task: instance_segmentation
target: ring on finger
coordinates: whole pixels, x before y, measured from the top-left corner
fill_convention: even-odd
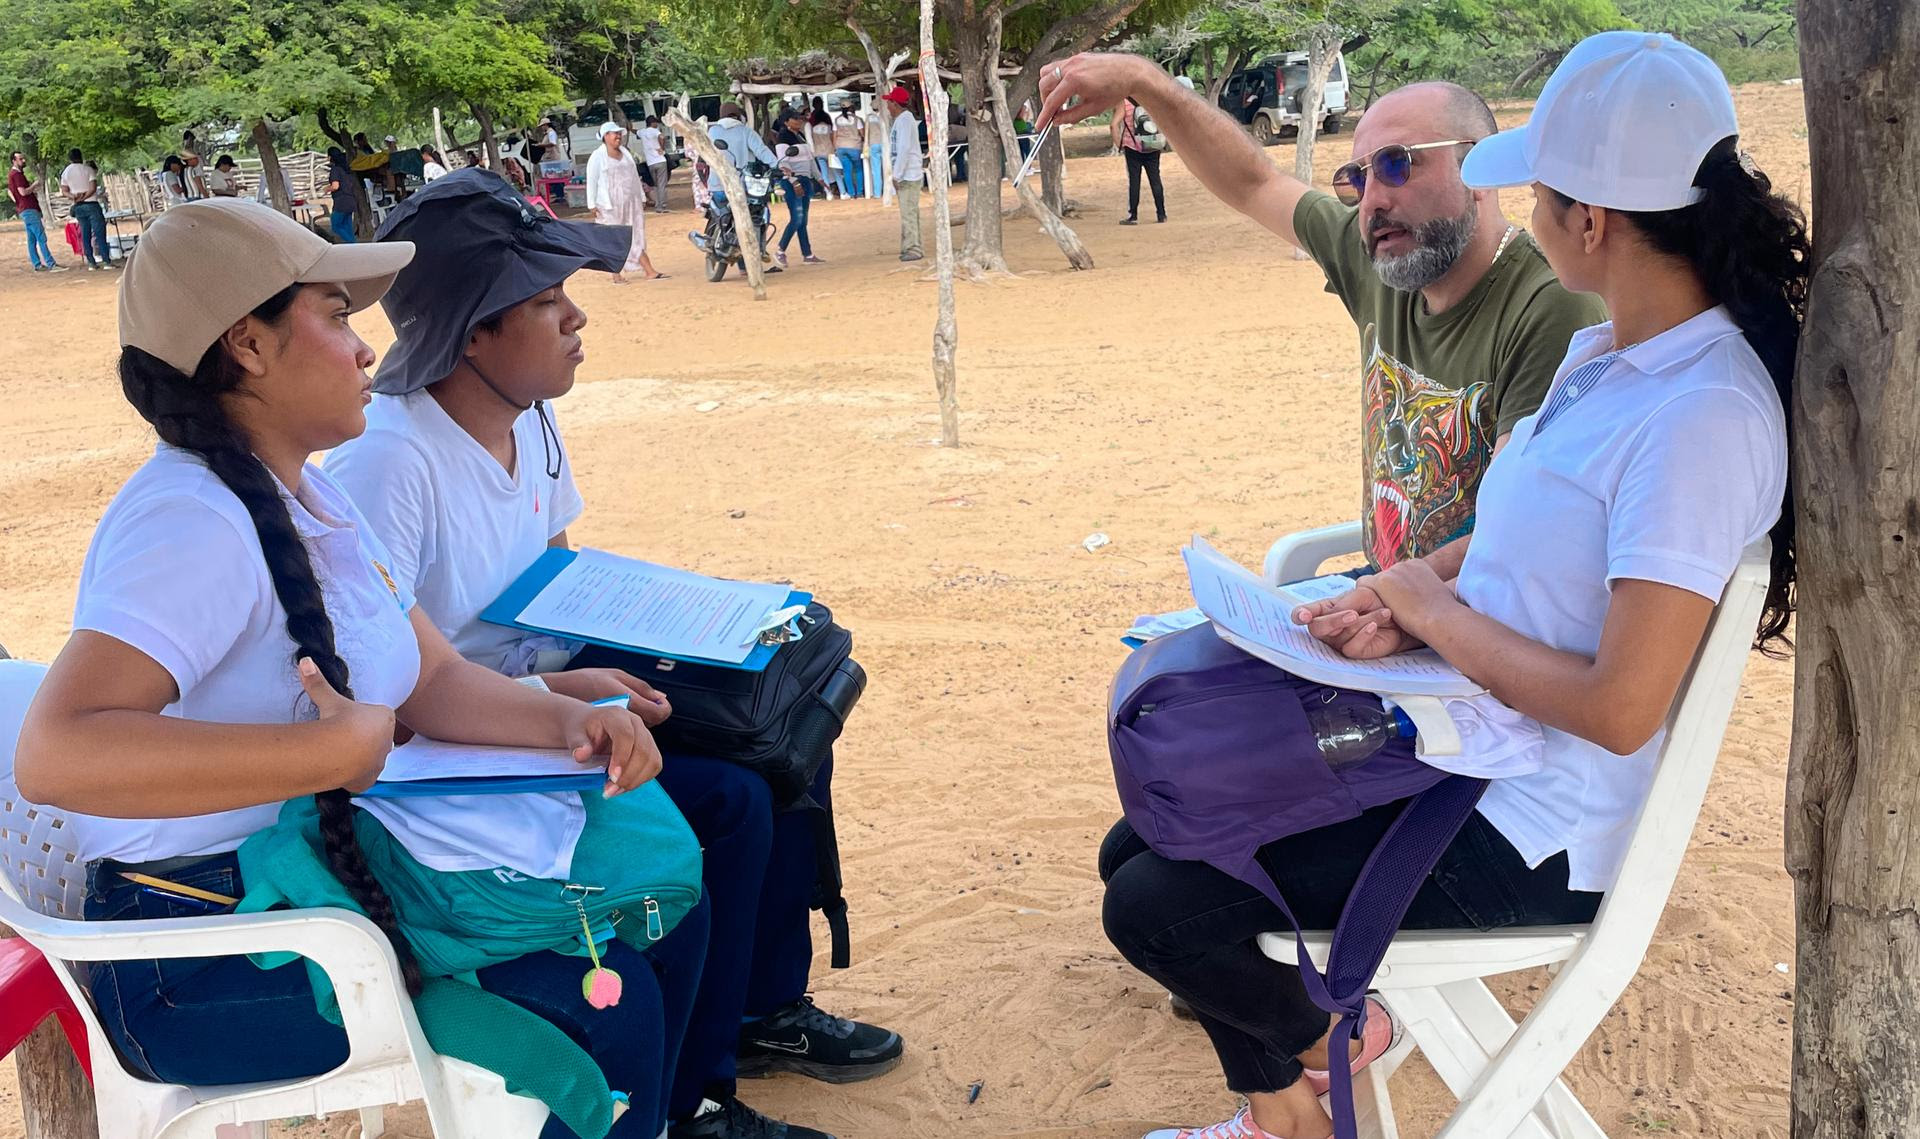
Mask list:
[[[1063,79],[1063,71],[1061,67],[1056,66],[1053,71],[1053,76],[1057,84]]]

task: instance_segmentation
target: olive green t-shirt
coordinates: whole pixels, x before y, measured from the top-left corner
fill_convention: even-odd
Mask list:
[[[1363,378],[1363,521],[1365,554],[1376,569],[1432,552],[1473,530],[1475,494],[1496,440],[1538,409],[1575,332],[1606,319],[1598,297],[1565,291],[1529,235],[1519,230],[1467,297],[1441,314],[1430,314],[1420,293],[1394,290],[1379,280],[1360,234],[1357,210],[1319,190],[1304,196],[1293,217],[1296,234],[1360,329]]]

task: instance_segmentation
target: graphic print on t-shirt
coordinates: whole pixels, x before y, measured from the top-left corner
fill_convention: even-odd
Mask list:
[[[1363,384],[1364,413],[1363,440],[1366,482],[1363,521],[1365,550],[1373,566],[1383,570],[1402,560],[1425,555],[1472,531],[1475,491],[1491,455],[1494,434],[1489,400],[1490,382],[1482,380],[1457,388],[1435,381],[1381,349],[1376,329],[1369,325],[1364,337],[1372,344]]]

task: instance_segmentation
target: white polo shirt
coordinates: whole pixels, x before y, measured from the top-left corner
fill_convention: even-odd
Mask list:
[[[95,532],[80,580],[73,628],[108,634],[151,658],[172,676],[181,696],[163,714],[197,720],[241,724],[282,724],[315,718],[298,680],[295,650],[252,521],[237,497],[190,452],[162,444],[113,499]],[[298,496],[286,498],[295,526],[308,549],[358,701],[397,707],[412,694],[421,663],[410,619],[411,592],[386,580],[387,553],[343,490],[319,469],[308,466]],[[139,820],[74,816],[77,844],[84,859],[112,858],[132,862],[233,851],[250,835],[274,823],[282,805],[276,803],[186,818]]]
[[[423,389],[404,396],[376,396],[367,411],[368,431],[330,452],[325,468],[351,494],[390,552],[396,579],[417,596],[420,606],[466,659],[514,676],[531,671],[531,648],[556,646],[560,643],[480,621],[478,616],[585,510],[555,425],[554,438],[545,441],[537,412],[530,408],[514,423],[515,469],[509,472]],[[548,475],[550,459],[557,461],[558,477]]]
[[[1455,588],[1462,602],[1531,638],[1579,655],[1596,655],[1614,580],[1631,579],[1663,583],[1719,601],[1745,547],[1768,533],[1781,512],[1787,477],[1786,421],[1770,376],[1726,311],[1717,307],[1622,353],[1603,369],[1581,367],[1606,355],[1614,334],[1610,323],[1576,333],[1540,412],[1520,421],[1480,484],[1476,529]],[[1566,850],[1572,890],[1602,891],[1613,883],[1647,790],[1665,730],[1631,755],[1620,756],[1562,730],[1544,725],[1545,749],[1541,771],[1493,781],[1478,809],[1533,866]]]

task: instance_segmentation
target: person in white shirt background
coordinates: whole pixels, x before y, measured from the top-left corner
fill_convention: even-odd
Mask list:
[[[212,197],[238,197],[242,188],[239,178],[234,173],[236,164],[232,156],[223,154],[216,161],[206,176],[206,184]]]
[[[447,175],[449,171],[443,162],[437,150],[429,146],[420,147],[422,158],[422,182],[431,182]]]
[[[1477,524],[1457,578],[1443,581],[1428,561],[1408,559],[1294,615],[1323,641],[1363,660],[1426,645],[1544,732],[1539,768],[1492,780],[1476,812],[1412,902],[1406,928],[1475,928],[1588,921],[1616,877],[1674,699],[1724,589],[1748,544],[1770,538],[1773,567],[1756,642],[1765,651],[1781,645],[1793,610],[1794,542],[1787,440],[1793,369],[1808,284],[1808,235],[1801,215],[1741,153],[1731,89],[1710,59],[1671,37],[1610,31],[1576,45],[1549,79],[1526,126],[1478,141],[1460,171],[1469,188],[1533,186],[1532,233],[1565,287],[1601,296],[1612,320],[1576,334],[1541,409],[1518,424],[1479,488]],[[1107,935],[1131,962],[1189,1003],[1209,1033],[1231,1088],[1249,1101],[1236,1118],[1207,1128],[1155,1130],[1149,1139],[1323,1139],[1333,1128],[1315,1096],[1327,1065],[1328,1022],[1286,967],[1259,954],[1252,939],[1281,920],[1265,897],[1203,863],[1166,861],[1120,824],[1101,853]],[[1353,839],[1381,823],[1368,815],[1263,846],[1260,858],[1308,928],[1329,928],[1371,844]],[[1356,1061],[1377,1059],[1394,1034],[1385,1006],[1372,1003]],[[1042,87],[1051,114],[1073,94],[1072,67]],[[1369,178],[1360,191],[1389,201],[1394,189]]]
[[[59,177],[59,185],[72,202],[71,215],[80,228],[81,248],[90,271],[112,268],[113,263],[107,241],[102,186],[96,171],[84,161],[83,151],[75,147],[69,151],[69,162]]]
[[[644,185],[639,176],[633,154],[625,145],[625,130],[616,122],[609,121],[598,128],[602,144],[590,157],[586,177],[587,204],[599,224],[631,227],[632,243],[626,259],[625,269],[614,274],[615,283],[626,283],[625,271],[639,270],[646,280],[666,279],[667,275],[655,269],[646,251]]]
[[[656,212],[668,213],[668,185],[670,174],[661,122],[658,116],[648,116],[643,127],[636,134],[644,163],[648,169]]]
[[[609,797],[656,776],[662,761],[639,715],[528,688],[462,659],[387,572],[388,553],[343,489],[308,461],[363,430],[374,354],[349,325],[352,313],[375,302],[415,252],[407,243],[335,246],[283,215],[237,199],[189,202],[151,222],[120,291],[121,388],[161,442],[106,508],[81,571],[73,633],[39,686],[19,736],[14,769],[22,796],[68,811],[90,883],[83,916],[93,922],[229,913],[246,889],[237,849],[252,834],[275,824],[288,800],[315,797],[331,869],[390,942],[411,992],[420,992],[421,970],[357,839],[352,798],[380,775],[399,727],[453,742],[568,749],[584,762],[606,755]],[[321,1016],[307,969],[260,969],[244,956],[99,963],[86,972],[102,1025],[124,1062],[162,1082],[216,1084],[295,1079],[334,1069],[347,1058],[346,1032]],[[595,1010],[582,992],[578,959],[542,952],[480,970],[479,987],[532,1009],[572,1036],[633,1103],[609,1138],[654,1139],[664,1121],[664,1090],[691,1003],[689,995],[707,942],[704,903],[646,953],[615,941],[603,958],[625,976],[624,1000]]]
[[[825,109],[822,96],[814,96],[808,118],[808,142],[814,157],[818,178],[823,188],[823,196],[843,199],[851,197],[844,166],[839,170],[833,169],[833,162],[838,160],[835,143],[832,119]]]
[[[904,86],[896,86],[885,95],[882,104],[890,118],[891,169],[889,175],[894,184],[901,221],[900,259],[903,263],[924,259],[919,205],[924,169],[917,120],[909,108],[912,97]]]
[[[848,197],[863,197],[868,195],[868,180],[865,167],[865,129],[855,101],[849,99],[841,102],[838,113],[831,119],[832,145],[841,165],[841,173]]]
[[[575,383],[587,316],[568,294],[569,280],[580,270],[614,271],[626,255],[616,230],[564,221],[543,221],[530,233],[520,227],[521,201],[503,185],[460,173],[412,197],[388,218],[381,240],[408,239],[422,251],[381,301],[399,335],[377,374],[367,433],[332,451],[325,467],[356,498],[392,556],[391,568],[464,657],[512,676],[537,671],[551,689],[584,701],[625,697],[655,726],[673,712],[664,698],[637,676],[632,656],[488,623],[480,613],[549,548],[569,546],[568,531],[586,509],[552,410]],[[713,934],[669,1107],[673,1139],[829,1139],[820,1131],[766,1120],[736,1096],[735,1068],[790,1061],[832,1083],[873,1077],[896,1065],[903,1050],[898,1034],[823,1013],[804,997],[813,956],[807,930],[815,852],[804,812],[777,813],[764,778],[723,758],[675,753],[667,755],[659,782],[686,815],[705,851],[704,880],[712,906]],[[769,1020],[784,1051],[777,1057],[754,1045]],[[830,802],[831,767],[816,782],[815,798]]]

